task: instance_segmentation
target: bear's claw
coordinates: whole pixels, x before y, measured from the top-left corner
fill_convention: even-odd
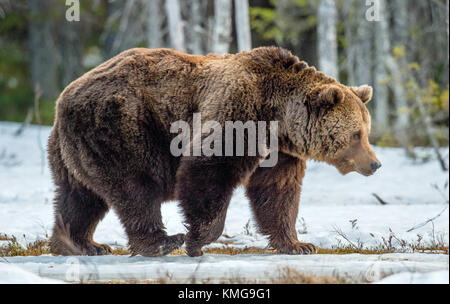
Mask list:
[[[185,234],[175,234],[177,235],[167,236],[160,242],[156,245],[153,245],[147,248],[143,249],[131,249],[132,253],[132,257],[139,254],[143,256],[150,257],[154,257],[163,256],[168,254],[174,250],[179,249],[183,244],[185,240]]]
[[[292,244],[292,245],[280,248],[277,249],[277,252],[282,254],[303,255],[313,254],[317,253],[317,247],[313,245],[314,244],[297,242],[298,243]]]
[[[185,240],[185,235],[183,234],[175,234],[177,235],[170,236],[165,240],[164,244],[163,255],[165,255],[173,251],[174,250],[178,249],[184,244]]]
[[[93,242],[91,242],[81,247],[82,252],[87,255],[89,256],[104,255],[111,254],[112,250],[110,246],[105,244],[100,244]]]
[[[186,250],[187,255],[191,257],[195,257],[202,256],[203,254],[203,250],[202,252],[201,248],[191,248],[187,247]]]

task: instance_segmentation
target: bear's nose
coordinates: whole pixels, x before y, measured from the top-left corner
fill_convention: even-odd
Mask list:
[[[371,170],[374,172],[381,167],[381,163],[377,162],[373,162],[372,164],[371,162]]]

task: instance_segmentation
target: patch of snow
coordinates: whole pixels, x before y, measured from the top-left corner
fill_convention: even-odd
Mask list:
[[[449,270],[445,271],[437,271],[424,273],[410,272],[404,272],[392,275],[387,277],[376,283],[379,284],[449,284]]]
[[[16,265],[3,262],[0,262],[0,284],[59,284],[63,283],[62,281],[46,278],[25,270],[23,268]]]
[[[27,271],[43,277],[70,282],[92,282],[116,280],[155,280],[164,279],[168,281],[185,282],[190,282],[194,279],[198,282],[204,281],[217,282],[229,279],[241,279],[261,281],[279,277],[285,268],[295,269],[301,273],[339,277],[360,282],[374,282],[388,275],[405,271],[418,272],[428,272],[448,269],[449,264],[448,255],[412,254],[400,254],[366,255],[357,254],[341,255],[308,255],[304,256],[286,255],[237,255],[233,256],[209,254],[201,257],[193,258],[182,255],[158,257],[153,258],[137,256],[102,256],[90,257],[82,256],[64,257],[60,256],[56,257],[48,255],[36,257],[12,257],[6,259],[10,264],[18,266]]]

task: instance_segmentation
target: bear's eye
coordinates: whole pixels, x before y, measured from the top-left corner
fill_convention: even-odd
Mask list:
[[[355,140],[359,141],[361,138],[360,134],[358,133],[353,135],[354,140]]]

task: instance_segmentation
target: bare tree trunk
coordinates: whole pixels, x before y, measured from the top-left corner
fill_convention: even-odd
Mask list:
[[[329,76],[333,77],[337,79],[339,74],[338,67],[337,33],[337,10],[334,0],[321,0],[319,5],[317,14],[318,16],[318,45],[319,69]]]
[[[113,45],[113,49],[114,53],[118,53],[125,50],[136,46],[140,42],[146,41],[145,32],[146,22],[144,22],[144,18],[146,15],[141,13],[145,9],[143,1],[133,0],[126,1],[120,18],[119,29],[116,35]]]
[[[449,19],[449,8],[450,10],[449,4],[449,0],[447,0],[446,3],[446,21],[447,39],[447,63],[448,65],[447,68],[450,64],[449,65],[450,58],[450,47],[449,26],[450,28]]]
[[[412,75],[408,73],[408,76],[402,80],[403,82],[407,82],[411,84],[413,91],[417,93],[414,95],[413,100],[415,104],[419,111],[420,116],[424,127],[425,134],[430,142],[443,171],[448,171],[448,166],[446,162],[442,156],[440,152],[440,146],[435,134],[433,130],[434,130],[431,118],[427,112],[423,102],[421,94],[421,90],[419,86]],[[412,152],[407,149],[408,154]],[[414,153],[411,155],[414,156]]]
[[[168,20],[169,34],[170,39],[171,47],[181,52],[185,52],[186,50],[184,34],[184,29],[183,22],[181,16],[180,4],[178,0],[166,0],[165,5],[166,12]]]
[[[395,47],[399,46],[403,46],[407,44],[408,28],[408,1],[402,0],[391,0],[391,14],[393,18],[393,22],[392,35],[391,39],[393,40],[393,46]]]
[[[214,1],[207,1],[209,4],[207,10],[208,13],[206,19],[206,31],[205,29],[206,37],[206,50],[208,53],[212,53],[213,51],[214,37],[215,26],[214,5]]]
[[[406,113],[409,109],[399,106],[403,104],[407,104],[407,95],[404,86],[406,82],[400,70],[400,66],[391,55],[386,58],[386,63],[392,79],[391,83],[391,87],[393,92],[394,100],[396,108],[396,120],[394,123],[394,130],[397,140],[400,144],[406,151],[409,156],[415,158],[415,154],[410,144],[408,132],[408,120],[404,118],[410,116]]]
[[[163,21],[161,6],[161,0],[151,0],[147,2],[147,44],[148,48],[159,48],[163,47],[162,23]]]
[[[116,32],[113,30],[118,22],[120,13],[123,9],[123,2],[113,1],[106,1],[106,10],[107,18],[104,32],[101,38],[103,42],[103,55],[104,59],[108,59],[114,56],[113,47],[114,39],[115,41]]]
[[[357,25],[356,30],[355,53],[355,77],[356,85],[373,83],[372,73],[373,67],[373,57],[372,59],[373,52],[373,22],[368,21],[365,16],[364,12],[366,8],[363,1],[357,1],[356,7],[358,11],[356,19]]]
[[[195,0],[191,0],[187,1],[183,1],[183,9],[189,12],[189,15],[187,17],[188,25],[186,28],[186,36],[187,40],[186,45],[189,53],[198,54],[204,54],[206,49],[207,41],[207,29],[203,26],[203,22],[207,17],[207,1]]]
[[[277,3],[276,8],[275,23],[277,27],[282,33],[287,32],[288,28],[288,20],[287,20],[289,15],[287,14],[290,9],[292,9],[291,4],[289,0],[279,0]],[[282,45],[283,45],[283,35],[280,35],[280,37],[275,37],[277,44]]]
[[[235,0],[235,11],[237,42],[238,50],[239,52],[247,50],[251,50],[252,46],[251,45],[251,36],[249,16],[249,7],[248,0]]]
[[[372,78],[373,62],[372,58],[373,44],[373,33],[372,31],[373,23],[366,20],[364,12],[366,10],[365,1],[357,0],[344,0],[343,5],[345,24],[346,52],[346,68],[348,75],[348,85],[357,85],[373,83]]]
[[[126,49],[126,44],[125,40],[128,39],[130,32],[129,28],[132,21],[131,19],[133,6],[136,4],[136,0],[130,0],[125,3],[121,16],[119,26],[119,30],[117,33],[112,46],[113,52],[115,55],[121,51]]]
[[[29,0],[30,15],[29,30],[29,47],[31,63],[31,79],[33,88],[37,87],[41,88],[43,100],[51,100],[56,98],[58,93],[58,87],[57,66],[59,60],[57,50],[55,46],[52,30],[52,25],[49,17],[50,9],[55,7],[55,2],[48,0]]]
[[[105,33],[103,33],[102,38],[105,42],[104,52],[105,58],[109,58],[124,50],[134,47],[140,43],[147,41],[146,33],[147,31],[147,14],[141,12],[146,12],[146,6],[142,0],[130,0],[128,1],[115,1],[107,2],[107,10],[108,18],[105,27]]]
[[[214,13],[215,17],[214,21],[213,36],[212,49],[213,53],[222,55],[228,53],[231,39],[230,34],[231,36],[232,22],[232,4],[231,0],[214,0]]]
[[[393,87],[394,102],[396,111],[394,126],[394,129],[397,139],[406,150],[409,155],[414,156],[414,154],[410,147],[408,132],[409,123],[410,119],[409,118],[407,98],[405,87],[405,82],[400,72],[398,63],[390,56],[389,60],[390,71],[395,83]],[[392,36],[391,38],[393,47],[406,47],[407,43],[408,25],[407,2],[403,0],[393,0],[392,14],[393,20]]]
[[[389,103],[389,94],[387,85],[382,81],[387,81],[388,75],[385,63],[386,58],[390,55],[390,44],[388,30],[388,20],[385,0],[379,0],[379,12],[381,20],[375,23],[375,61],[377,64],[375,65],[374,82],[374,98],[375,116],[374,114],[375,129],[380,133],[384,133],[386,128],[388,127]]]
[[[59,39],[58,48],[60,52],[62,60],[61,64],[62,82],[63,87],[67,86],[71,82],[83,74],[82,51],[83,53],[82,24],[79,22],[69,22],[64,19],[59,31]]]
[[[346,55],[345,64],[347,72],[347,84],[352,85],[357,85],[355,78],[355,55],[357,46],[354,42],[356,33],[355,29],[356,27],[354,23],[355,18],[353,2],[352,0],[344,0],[342,6],[344,18],[346,21],[344,24],[344,29],[346,42],[346,46],[345,51]]]
[[[433,133],[433,128],[430,116],[428,115],[422,102],[420,98],[421,97],[417,95],[415,97],[415,101],[417,107],[418,107],[425,129],[425,131],[430,142],[435,152],[437,158],[440,164],[443,171],[448,171],[448,167],[441,154],[439,149],[440,147],[435,135]],[[418,90],[418,88],[415,89]]]

